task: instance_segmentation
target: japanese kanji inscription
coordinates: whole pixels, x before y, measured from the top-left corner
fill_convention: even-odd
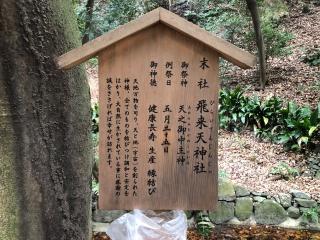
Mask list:
[[[214,209],[217,201],[217,117],[219,84],[218,75],[218,59],[221,57],[242,68],[250,68],[256,64],[256,57],[245,51],[162,8],[158,8],[128,23],[60,56],[57,60],[58,67],[65,69],[75,66],[95,56],[99,56],[99,104],[100,108],[99,133],[99,209],[142,209],[165,210],[175,209],[204,210]]]
[[[218,79],[218,54],[214,54],[204,45],[169,28],[161,23],[136,34],[109,47],[99,55],[100,105],[100,197],[99,207],[105,209],[213,209],[217,193],[217,113],[219,84]]]

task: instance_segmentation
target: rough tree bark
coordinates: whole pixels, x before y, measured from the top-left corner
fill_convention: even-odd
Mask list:
[[[57,69],[54,61],[55,57],[80,44],[80,37],[77,31],[75,19],[70,1],[60,0],[8,0],[0,2],[0,240],[17,240],[21,239],[32,240],[80,240],[89,238],[90,220],[90,204],[91,192],[90,188],[92,151],[90,136],[90,99],[88,86],[83,69],[79,68],[66,72]]]
[[[262,90],[264,89],[267,81],[266,74],[266,58],[265,49],[262,31],[261,32],[260,16],[259,18],[258,8],[256,0],[246,0],[247,5],[249,10],[251,14],[256,39],[256,43],[258,48],[259,61],[260,71],[259,69],[260,77],[260,86]]]
[[[87,43],[90,39],[89,40],[89,36],[92,20],[94,4],[94,0],[88,0],[86,6],[86,16],[85,27],[85,31],[84,35],[82,39],[82,44],[83,44]]]

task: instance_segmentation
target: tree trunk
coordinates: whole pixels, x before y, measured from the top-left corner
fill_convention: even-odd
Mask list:
[[[91,164],[92,155],[90,135],[90,99],[88,85],[86,81],[84,70],[80,68],[66,72],[58,70],[54,62],[54,58],[80,44],[80,37],[77,30],[75,17],[71,16],[73,12],[71,1],[59,0],[40,0],[36,1],[16,0],[0,1],[0,240],[7,240],[77,240],[88,239],[90,234]]]
[[[82,39],[82,44],[83,44],[87,43],[90,39],[89,34],[90,34],[90,30],[92,21],[93,10],[94,6],[94,0],[87,0],[86,9],[86,13],[85,30],[84,35]]]
[[[262,31],[261,30],[261,26],[260,21],[257,4],[256,0],[246,0],[248,8],[251,14],[256,39],[256,43],[258,48],[259,61],[260,69],[260,86],[262,90],[265,88],[265,85],[267,81],[266,74],[266,58],[265,49]]]

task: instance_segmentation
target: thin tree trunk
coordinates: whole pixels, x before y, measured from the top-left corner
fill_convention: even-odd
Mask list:
[[[0,1],[0,186],[0,240],[80,240],[89,239],[90,231],[90,206],[91,192],[90,188],[92,155],[90,135],[90,99],[88,87],[83,68],[78,68],[67,73],[57,69],[54,62],[54,58],[80,44],[80,37],[77,31],[75,17],[71,16],[73,12],[71,1],[59,0],[40,0],[36,1],[14,0]]]
[[[263,36],[261,29],[260,19],[259,17],[258,8],[256,0],[246,0],[248,8],[251,14],[256,40],[257,47],[258,49],[260,72],[260,86],[262,90],[265,89],[266,81],[267,83],[266,72],[266,56],[264,43]]]
[[[93,13],[94,4],[94,0],[88,0],[86,6],[86,16],[85,27],[85,31],[84,35],[82,39],[82,44],[83,44],[87,43],[90,39],[89,35],[90,33],[91,26]]]

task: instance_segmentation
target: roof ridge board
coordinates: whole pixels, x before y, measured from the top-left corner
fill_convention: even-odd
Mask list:
[[[229,61],[242,68],[250,68],[256,64],[256,57],[221,38],[211,33],[167,10],[160,7],[146,14],[103,35],[93,40],[58,57],[56,61],[59,68],[68,69],[82,63],[91,58],[107,47],[135,33],[145,29],[155,24],[160,22],[182,33],[199,41],[208,46],[220,54],[224,58]]]

